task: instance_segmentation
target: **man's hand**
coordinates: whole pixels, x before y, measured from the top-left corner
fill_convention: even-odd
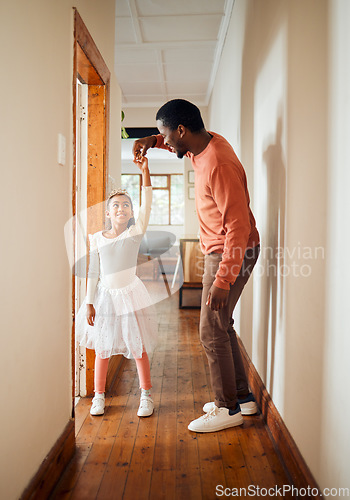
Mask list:
[[[95,314],[95,310],[93,305],[91,304],[87,304],[86,307],[87,307],[86,314],[87,321],[90,326],[94,326]]]
[[[208,293],[208,297],[206,303],[207,306],[212,310],[216,311],[225,307],[227,303],[229,292],[229,290],[227,290],[219,288],[214,285],[212,285]]]
[[[145,156],[149,148],[151,148],[155,146],[157,140],[155,136],[149,136],[142,138],[138,139],[134,142],[133,147],[134,160],[140,160],[141,157]]]

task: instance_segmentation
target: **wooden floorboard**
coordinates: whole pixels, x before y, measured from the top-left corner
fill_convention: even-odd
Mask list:
[[[252,487],[271,488],[290,483],[260,415],[245,417],[243,426],[208,434],[198,434],[188,431],[187,426],[190,421],[201,415],[203,404],[212,399],[207,361],[198,337],[199,309],[178,309],[178,293],[157,304],[159,328],[159,345],[150,357],[155,411],[151,417],[141,419],[136,416],[140,393],[136,368],[133,360],[126,361],[106,398],[106,411],[102,417],[92,417],[89,412],[92,398],[82,398],[76,408],[76,433],[77,453],[49,499],[147,500],[187,500],[216,499],[216,485],[231,489]]]

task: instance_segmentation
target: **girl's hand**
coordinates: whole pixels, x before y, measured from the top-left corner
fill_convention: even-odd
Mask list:
[[[95,314],[95,310],[93,305],[91,304],[87,304],[87,308],[86,315],[87,321],[90,326],[94,326]]]
[[[151,182],[149,170],[148,165],[148,161],[147,157],[140,155],[142,154],[137,154],[135,157],[134,162],[140,169],[142,173],[142,185],[146,187],[151,186]]]
[[[133,159],[134,164],[138,166],[143,173],[144,170],[148,170],[148,160],[146,156],[142,156],[140,152],[139,154],[136,154],[134,160]]]

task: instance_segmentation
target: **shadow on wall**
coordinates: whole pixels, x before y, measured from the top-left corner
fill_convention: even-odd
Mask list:
[[[275,139],[266,147],[263,153],[263,165],[265,169],[266,187],[265,247],[262,253],[264,261],[264,274],[261,279],[261,331],[263,335],[263,356],[265,361],[264,370],[261,374],[270,390],[271,397],[273,397],[273,387],[275,364],[275,354],[277,326],[283,322],[283,303],[284,281],[282,269],[284,264],[283,257],[285,226],[286,182],[286,170],[283,157],[282,138],[282,111],[280,111],[277,119]],[[269,368],[266,364],[269,359]]]
[[[244,165],[252,165],[253,170],[249,176],[254,179],[254,185],[250,188],[253,205],[253,209],[261,239],[261,252],[256,268],[253,273],[253,279],[241,302],[241,321],[242,339],[267,389],[272,397],[278,366],[283,366],[284,351],[278,333],[284,330],[284,286],[282,272],[285,234],[286,188],[285,142],[284,135],[286,87],[286,71],[287,29],[285,5],[276,3],[272,22],[260,3],[240,3],[244,13],[246,28],[243,45],[241,96],[241,146]],[[268,26],[268,31],[264,30],[263,26]]]
[[[314,413],[315,403],[319,408],[326,397],[324,390],[324,364],[329,356],[325,343],[326,282],[325,278],[327,241],[329,177],[333,165],[327,165],[329,124],[328,117],[328,89],[329,67],[327,29],[329,2],[308,0],[304,2],[281,2],[274,0],[265,2],[236,0],[234,8],[239,17],[232,17],[245,25],[243,40],[239,40],[242,46],[241,105],[241,154],[243,164],[254,179],[254,184],[251,190],[253,211],[261,237],[261,252],[257,266],[253,273],[252,301],[249,293],[242,296],[240,333],[254,364],[277,408],[316,479],[321,477],[318,470],[321,450],[320,437],[326,435],[323,413]],[[249,171],[250,165],[254,166],[254,172]]]

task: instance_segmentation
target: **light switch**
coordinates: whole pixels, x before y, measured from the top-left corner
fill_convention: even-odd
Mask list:
[[[58,163],[61,165],[65,165],[66,161],[66,139],[64,135],[60,133],[58,135]]]

